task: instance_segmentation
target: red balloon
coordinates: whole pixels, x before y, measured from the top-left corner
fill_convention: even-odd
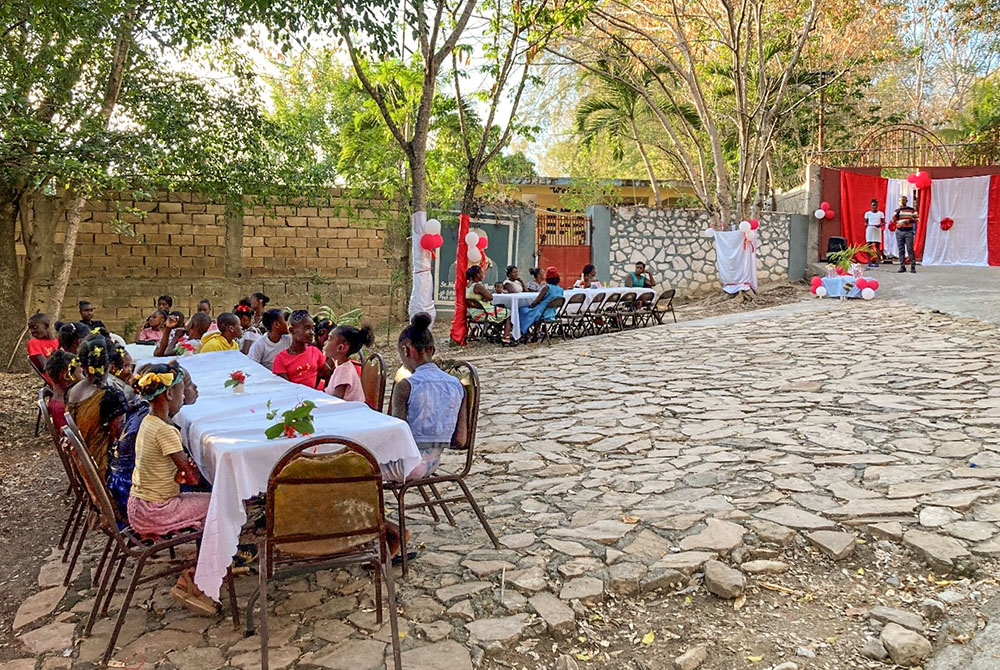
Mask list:
[[[834,218],[835,214],[834,210],[827,209],[825,214],[825,218],[829,220]]]
[[[819,286],[822,285],[822,278],[818,276],[814,276],[811,281],[811,285],[814,289]]]
[[[930,188],[932,182],[931,178],[927,172],[918,172],[916,176],[917,179],[915,183],[918,189],[925,189]]]
[[[839,276],[843,276],[847,275],[847,271],[841,267],[837,266],[839,267],[836,267],[836,274]]]
[[[484,235],[480,235],[476,247],[481,251],[485,250],[488,246],[488,238]]]
[[[831,206],[829,202],[825,201],[823,201],[819,207],[825,211],[831,210]]]
[[[755,219],[753,219],[749,220],[751,230],[757,230],[759,227],[759,221]]]
[[[877,291],[879,287],[879,282],[876,280],[869,280],[868,283],[868,287],[872,289]]]
[[[432,251],[438,247],[434,247],[434,235],[424,234],[420,240],[420,244],[422,248],[428,251]]]
[[[818,287],[818,285],[813,285],[810,290],[812,294],[816,294]]]
[[[855,284],[858,289],[863,289],[870,286],[869,281],[863,277],[856,280]]]
[[[917,174],[913,173],[914,174],[909,174],[907,177],[907,181],[911,184],[915,184],[917,180]]]

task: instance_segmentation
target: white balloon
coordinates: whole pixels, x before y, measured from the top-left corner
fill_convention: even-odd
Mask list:
[[[702,236],[705,238],[712,238],[715,236],[715,232],[713,228],[708,228],[702,231]]]
[[[861,292],[862,299],[868,300],[872,300],[875,296],[875,290],[869,287],[865,287]]]
[[[824,219],[826,216],[826,212],[822,209],[818,209],[814,211],[814,217],[817,219]]]
[[[816,290],[816,295],[819,297],[826,297],[828,292],[826,288],[822,286],[818,286]]]
[[[482,259],[482,254],[479,249],[474,246],[470,246],[468,250],[467,256],[469,261],[473,263],[479,263]]]
[[[750,232],[751,228],[750,222],[745,220],[740,222],[739,226],[739,230],[745,233]]]
[[[435,219],[429,219],[425,224],[425,234],[437,235],[441,233],[441,224],[439,220]]]
[[[474,232],[469,232],[465,237],[465,241],[467,245],[471,248],[476,247],[479,239],[479,235]]]

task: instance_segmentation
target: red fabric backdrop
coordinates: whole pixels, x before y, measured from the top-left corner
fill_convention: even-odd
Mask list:
[[[450,334],[451,339],[461,345],[466,345],[467,339],[466,306],[465,300],[466,282],[466,272],[468,268],[468,249],[465,238],[469,231],[470,223],[470,216],[464,213],[459,215],[456,267],[455,308]]]
[[[849,246],[865,244],[865,227],[864,213],[870,209],[870,203],[872,199],[878,200],[880,209],[884,212],[888,183],[886,178],[841,170],[840,180],[841,190],[840,214],[841,224],[841,235],[846,239]],[[868,261],[866,254],[859,254],[858,260],[864,263]]]
[[[988,249],[988,263],[992,266],[996,266],[1000,265],[1000,175],[994,174],[991,178],[989,192],[987,239]]]
[[[914,249],[917,259],[922,261],[922,256],[925,244],[929,215],[933,182],[930,188],[919,189],[918,194],[919,199],[918,210],[918,218],[917,227],[915,232]]]

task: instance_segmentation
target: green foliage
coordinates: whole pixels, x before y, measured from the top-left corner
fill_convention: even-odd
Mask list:
[[[297,405],[292,409],[281,412],[282,419],[265,430],[266,439],[275,439],[282,436],[291,437],[298,435],[309,435],[315,432],[312,413],[316,407],[315,403],[307,400]],[[267,404],[268,411],[267,418],[272,421],[280,411],[271,408],[270,399]]]
[[[336,326],[348,325],[351,326],[360,326],[363,315],[363,310],[359,308],[354,309],[337,314],[330,306],[324,305],[319,307],[314,315],[315,319],[329,320]]]
[[[129,318],[124,321],[122,329],[122,337],[127,342],[132,342],[138,327],[138,318]]]
[[[875,252],[871,246],[867,244],[859,244],[851,246],[836,252],[831,253],[827,256],[835,265],[845,271],[849,270],[850,266],[854,263],[857,256],[864,254],[871,256],[875,255]]]

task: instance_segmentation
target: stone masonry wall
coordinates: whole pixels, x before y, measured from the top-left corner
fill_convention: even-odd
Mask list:
[[[636,261],[643,260],[663,287],[676,289],[680,297],[698,296],[722,290],[717,271],[713,239],[701,236],[709,222],[708,215],[698,210],[660,210],[641,207],[622,207],[612,210],[610,229],[611,242],[610,251],[612,283],[622,284]],[[760,217],[758,256],[758,278],[761,283],[788,279],[789,214],[768,212]]]
[[[195,193],[161,193],[150,202],[123,203],[146,212],[144,217],[118,214],[112,200],[89,200],[79,234],[72,275],[63,309],[63,319],[77,318],[76,301],[86,298],[96,304],[96,317],[119,331],[127,320],[142,322],[155,306],[157,295],[168,294],[174,297],[174,308],[191,315],[202,297],[211,300],[215,314],[231,310],[239,298],[260,290],[269,296],[273,307],[310,308],[320,304],[331,305],[336,311],[363,307],[365,320],[377,325],[390,317],[390,282],[394,269],[405,262],[405,249],[397,249],[387,239],[387,229],[363,203],[343,201],[336,192],[326,199],[253,208],[241,214],[229,212],[224,205],[208,201]],[[52,276],[42,276],[37,283],[35,307],[43,307]],[[117,219],[130,224],[135,235],[119,235],[112,224]],[[55,256],[60,256],[64,233],[61,221],[55,232]],[[395,301],[406,300],[400,290]]]

